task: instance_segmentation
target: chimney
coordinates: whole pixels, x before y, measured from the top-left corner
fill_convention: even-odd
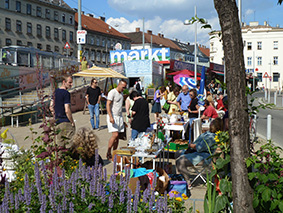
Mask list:
[[[158,33],[158,36],[161,37],[161,33]]]
[[[87,13],[86,16],[90,17],[94,17],[94,15],[90,13]]]
[[[280,28],[280,25],[278,24],[277,23],[276,28]]]
[[[147,33],[150,35],[152,35],[152,30],[147,30]]]
[[[161,37],[164,38],[164,34],[161,34]]]
[[[105,17],[99,16],[99,19],[105,22]]]
[[[188,42],[187,45],[190,45],[190,42]]]
[[[136,29],[136,32],[140,32],[140,28],[138,26]]]
[[[84,15],[84,11],[81,11],[81,15]]]

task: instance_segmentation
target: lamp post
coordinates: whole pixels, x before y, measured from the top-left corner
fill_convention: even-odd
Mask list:
[[[195,82],[197,82],[197,22],[195,22],[195,37],[194,52],[194,72]],[[185,20],[184,23],[184,25],[190,25],[193,23],[189,20]],[[195,5],[195,18],[197,15],[197,8]]]

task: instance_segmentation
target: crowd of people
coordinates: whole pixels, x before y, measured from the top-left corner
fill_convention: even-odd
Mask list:
[[[215,132],[219,130],[228,129],[228,120],[227,97],[223,97],[221,86],[215,84],[213,80],[205,89],[204,102],[204,106],[201,106],[198,99],[198,90],[185,85],[180,88],[179,86],[174,87],[170,84],[160,87],[155,91],[151,113],[154,113],[155,123],[162,112],[162,106],[165,102],[171,106],[166,112],[170,115],[176,113],[182,114],[187,112],[188,118],[188,133],[189,149],[180,153],[176,161],[176,165],[177,171],[183,174],[189,185],[190,184],[187,167],[196,164],[192,159],[196,155],[206,158],[208,153],[204,145],[204,141],[208,141],[210,147],[214,142]],[[61,130],[56,139],[59,145],[69,148],[74,158],[82,157],[85,162],[89,165],[93,165],[95,160],[94,155],[97,148],[97,139],[94,132],[95,129],[100,129],[99,108],[102,92],[98,85],[97,79],[92,79],[89,87],[86,93],[86,99],[90,115],[90,123],[92,128],[80,128],[76,133],[74,119],[73,119],[70,106],[70,94],[68,91],[72,86],[72,76],[64,76],[62,79],[62,86],[56,90],[53,98],[51,102],[50,109],[53,114],[57,124],[57,128]],[[107,160],[112,159],[112,152],[118,148],[119,144],[119,134],[125,131],[125,126],[122,110],[124,99],[123,92],[127,87],[127,81],[121,80],[116,88],[108,92],[106,105],[107,113],[107,123],[108,131],[111,135],[108,144],[108,149],[106,155]],[[150,109],[148,101],[143,97],[139,86],[129,89],[130,94],[125,101],[126,115],[126,121],[131,128],[131,139],[133,140],[142,132],[146,132],[148,127],[150,127]],[[193,121],[200,117],[203,121],[208,120],[212,120],[209,131],[200,135],[197,139],[193,139],[191,132],[191,128]],[[222,114],[223,120],[218,118]],[[104,163],[100,157],[100,163]],[[192,154],[191,150],[196,150]]]

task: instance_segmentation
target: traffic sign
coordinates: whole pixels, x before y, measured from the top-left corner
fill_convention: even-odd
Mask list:
[[[263,78],[269,78],[269,76],[267,72],[265,72],[263,76]]]
[[[256,72],[260,70],[258,69],[257,67],[255,70]]]
[[[85,44],[86,43],[86,39],[87,31],[85,30],[77,30],[77,44]]]
[[[67,41],[64,47],[64,49],[70,49],[70,45]]]

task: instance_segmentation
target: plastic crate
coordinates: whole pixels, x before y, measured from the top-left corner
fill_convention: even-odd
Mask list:
[[[169,150],[176,150],[174,151],[179,150],[183,150],[188,148],[188,143],[186,144],[182,144],[182,145],[171,142],[169,144]],[[166,145],[165,150],[168,149],[168,145],[167,147]]]

